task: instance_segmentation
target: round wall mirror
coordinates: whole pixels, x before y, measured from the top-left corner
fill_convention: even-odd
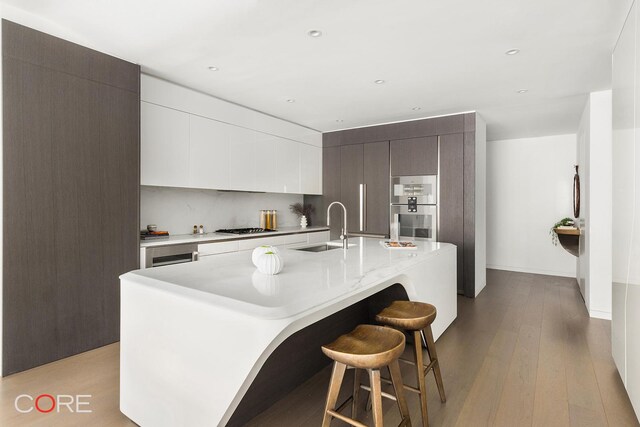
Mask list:
[[[575,170],[573,190],[573,205],[574,217],[577,219],[580,215],[580,179],[578,171],[578,165],[575,165]]]

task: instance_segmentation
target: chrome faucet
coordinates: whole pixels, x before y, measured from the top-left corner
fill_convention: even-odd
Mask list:
[[[330,225],[330,213],[332,206],[337,204],[342,207],[344,213],[343,218],[343,225],[341,231],[340,240],[341,238],[344,250],[348,249],[348,240],[346,226],[347,228],[347,212],[346,208],[342,203],[338,201],[334,201],[328,206],[327,211],[327,227],[331,226]]]

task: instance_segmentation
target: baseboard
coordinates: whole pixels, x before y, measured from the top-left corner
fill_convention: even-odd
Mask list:
[[[524,268],[512,266],[506,266],[487,264],[487,269],[492,269],[528,273],[546,275],[563,277],[576,278],[575,272],[573,273],[562,272],[550,270]]]
[[[611,312],[608,312],[596,310],[589,310],[589,314],[591,318],[595,318],[607,320],[611,320],[612,316]]]

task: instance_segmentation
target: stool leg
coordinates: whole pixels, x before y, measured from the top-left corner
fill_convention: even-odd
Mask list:
[[[370,395],[372,403],[374,422],[374,427],[383,427],[383,422],[382,401],[380,373],[379,369],[368,369],[370,380],[370,386],[371,390]]]
[[[354,368],[354,379],[352,401],[352,411],[351,415],[353,419],[357,419],[357,407],[359,399],[360,385],[360,379],[361,369]]]
[[[438,357],[437,356],[435,343],[432,332],[431,325],[424,329],[423,333],[424,333],[430,360],[434,362],[433,366],[433,370],[436,382],[442,403],[446,403],[446,398],[443,383]]]
[[[340,389],[346,369],[346,365],[338,362],[334,362],[327,398],[322,426],[323,427],[329,427],[331,423],[332,417],[327,411],[332,409],[334,411]]]
[[[394,387],[396,398],[397,403],[405,426],[411,427],[410,415],[404,393],[404,386],[398,360],[394,360],[389,366],[389,370],[392,381]]]
[[[428,427],[427,395],[426,388],[422,347],[422,337],[420,331],[413,331],[414,345],[414,352],[416,363],[417,378],[420,392],[419,394],[421,409],[422,423],[423,427]]]

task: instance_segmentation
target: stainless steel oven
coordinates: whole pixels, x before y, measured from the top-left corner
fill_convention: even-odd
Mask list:
[[[413,176],[391,177],[390,199],[391,198],[390,214],[391,224],[391,240],[400,240],[401,237],[420,238],[437,241],[437,231],[438,225],[437,216],[438,212],[437,201],[437,175],[429,176]]]
[[[437,175],[428,175],[426,176],[407,176],[391,177],[391,190],[390,199],[392,205],[405,205],[413,201],[417,205],[433,205],[437,204]]]
[[[198,259],[197,244],[176,244],[178,245],[158,246],[147,247],[146,251],[145,268],[158,267],[168,265],[197,261]]]

